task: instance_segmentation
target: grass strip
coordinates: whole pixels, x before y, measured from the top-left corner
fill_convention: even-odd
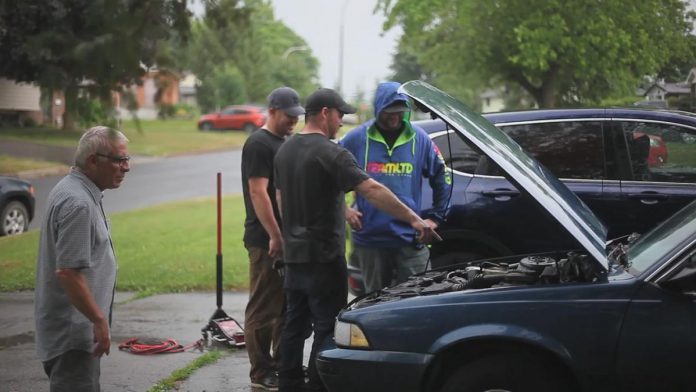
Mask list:
[[[109,215],[113,231],[112,236],[119,265],[117,289],[136,292],[136,299],[157,293],[214,290],[216,283],[216,203],[214,198],[201,198],[185,201],[166,203],[147,208]],[[245,214],[241,195],[223,197],[223,282],[225,290],[244,289],[248,288],[248,256],[242,240]],[[0,237],[0,291],[32,290],[35,284],[35,268],[38,249],[39,231],[34,230],[16,236]]]
[[[169,377],[159,381],[146,392],[167,392],[176,389],[178,384],[189,377],[198,369],[216,362],[222,357],[222,352],[219,350],[213,350],[202,355],[183,368],[175,370]]]
[[[49,168],[59,166],[67,166],[59,163],[35,159],[13,157],[5,155],[0,155],[0,173],[11,174],[15,174],[24,171]]]

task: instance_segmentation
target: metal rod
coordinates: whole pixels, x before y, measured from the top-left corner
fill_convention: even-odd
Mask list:
[[[222,230],[221,219],[221,174],[219,171],[217,174],[217,244],[216,267],[216,292],[217,308],[221,310],[222,304],[222,262],[223,260],[221,248],[221,228]]]

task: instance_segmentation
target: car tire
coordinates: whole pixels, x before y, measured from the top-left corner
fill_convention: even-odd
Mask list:
[[[213,130],[213,128],[212,123],[208,122],[204,122],[199,126],[199,130],[204,131],[209,131]]]
[[[244,125],[243,129],[245,133],[250,134],[257,129],[259,128],[255,126],[255,125],[251,123],[248,123]]]
[[[438,268],[452,265],[484,258],[484,256],[479,254],[475,252],[459,251],[454,251],[450,252],[446,252],[442,254],[431,259],[432,268]]]
[[[492,391],[525,392],[548,391],[561,392],[570,390],[567,384],[563,382],[563,377],[556,371],[556,367],[538,359],[537,356],[520,354],[503,353],[490,355],[466,364],[457,369],[446,381],[440,392],[479,392]]]
[[[1,212],[0,219],[1,217],[0,225],[0,235],[11,235],[20,234],[28,230],[29,222],[29,215],[26,207],[20,201],[10,201]]]

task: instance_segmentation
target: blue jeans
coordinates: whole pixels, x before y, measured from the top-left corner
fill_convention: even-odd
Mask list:
[[[324,263],[286,264],[285,270],[286,317],[280,344],[280,357],[279,382],[280,392],[302,391],[304,381],[302,366],[304,346],[308,322],[312,323],[314,336],[314,340],[308,365],[308,380],[307,389],[320,391],[325,389],[317,373],[315,361],[317,352],[333,346],[332,338],[336,317],[347,301],[347,273],[345,261],[341,263]]]

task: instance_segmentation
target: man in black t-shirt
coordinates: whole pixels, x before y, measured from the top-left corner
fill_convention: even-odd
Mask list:
[[[241,168],[243,192],[246,211],[244,243],[248,251],[250,262],[249,270],[250,278],[249,300],[245,312],[246,344],[251,366],[250,372],[251,386],[271,390],[277,390],[277,378],[276,373],[279,341],[284,319],[284,300],[282,279],[274,269],[274,265],[282,256],[283,239],[281,235],[279,212],[276,204],[273,165],[274,156],[287,135],[291,134],[300,114],[304,114],[304,110],[300,105],[298,94],[292,88],[282,87],[272,91],[268,98],[268,117],[266,122],[261,128],[250,135],[243,147]]]
[[[316,370],[315,358],[318,351],[329,345],[335,318],[347,300],[347,279],[345,253],[345,235],[344,202],[346,192],[355,190],[378,208],[408,223],[417,231],[419,240],[425,243],[438,236],[420,217],[406,206],[387,188],[367,175],[357,164],[351,153],[332,141],[342,124],[342,115],[356,112],[334,90],[320,89],[308,97],[306,103],[306,124],[302,132],[288,139],[277,152],[274,165],[277,197],[281,210],[283,229],[285,272],[286,320],[281,339],[279,379],[280,391],[325,390]],[[306,326],[309,320],[313,321],[314,339],[308,368],[309,382],[303,387],[302,360]]]

